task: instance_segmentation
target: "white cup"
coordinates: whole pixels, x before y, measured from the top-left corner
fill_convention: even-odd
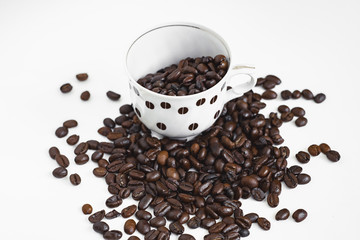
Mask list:
[[[140,120],[151,130],[153,135],[160,137],[164,136],[175,139],[185,139],[189,140],[210,127],[220,115],[225,103],[239,96],[253,88],[255,84],[255,78],[249,73],[255,68],[244,65],[233,64],[230,50],[226,42],[215,32],[201,25],[190,23],[175,23],[160,26],[152,29],[139,36],[131,45],[126,53],[125,65],[129,80],[130,94],[132,103],[136,113]],[[176,64],[182,59],[189,57],[195,58],[205,56],[210,56],[214,57],[219,54],[225,55],[229,62],[229,68],[225,76],[213,87],[205,91],[193,95],[179,96],[171,96],[159,94],[145,88],[138,84],[137,80],[149,73],[154,73],[158,70],[172,64]],[[244,74],[248,76],[245,81],[234,83],[231,79],[235,80],[234,75]],[[232,88],[227,90],[228,85]]]

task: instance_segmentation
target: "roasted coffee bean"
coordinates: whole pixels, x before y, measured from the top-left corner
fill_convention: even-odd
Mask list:
[[[292,214],[292,218],[297,222],[301,222],[306,219],[307,215],[307,212],[303,209],[299,209],[297,210]]]
[[[89,216],[88,220],[92,223],[100,222],[105,216],[105,210],[101,210],[101,211],[96,212],[93,214]]]
[[[279,204],[279,199],[278,194],[273,193],[269,193],[267,197],[267,202],[269,206],[274,208],[278,206]]]
[[[243,216],[236,216],[235,222],[239,225],[239,227],[243,228],[250,229],[250,228],[252,224],[251,220],[247,217]]]
[[[216,223],[215,219],[211,218],[205,218],[201,220],[200,226],[203,228],[208,229],[212,226],[216,224]]]
[[[252,223],[256,222],[259,217],[258,214],[254,213],[249,213],[244,216],[249,219]]]
[[[105,203],[107,207],[111,208],[115,208],[121,205],[122,203],[122,198],[121,200],[120,196],[116,195],[112,195],[114,196],[109,197],[106,201]]]
[[[293,115],[299,117],[303,117],[305,114],[305,110],[303,108],[299,107],[295,107],[291,109],[291,113],[295,114]]]
[[[145,220],[139,220],[137,224],[136,223],[136,228],[140,233],[144,235],[148,233],[150,230],[150,224]]]
[[[153,171],[151,172],[146,174],[146,181],[150,182],[154,182],[160,179],[161,175],[159,171]]]
[[[54,146],[49,149],[49,154],[52,159],[55,159],[56,155],[60,154],[60,152],[58,148]]]
[[[81,182],[81,178],[76,172],[75,174],[71,174],[70,177],[70,182],[74,185],[76,186],[80,184]]]
[[[301,93],[301,94],[303,97],[304,98],[308,100],[312,100],[314,97],[313,93],[309,90],[308,89],[304,89]]]
[[[93,150],[97,150],[99,145],[99,142],[95,140],[89,140],[87,141],[88,147],[89,149]]]
[[[124,227],[124,231],[125,233],[130,235],[134,233],[136,229],[136,223],[133,219],[129,219],[125,222]]]
[[[103,121],[104,126],[110,128],[114,128],[115,126],[115,122],[110,118],[105,118]]]
[[[121,213],[120,213],[116,210],[115,209],[105,214],[105,218],[108,219],[113,219],[118,217],[121,216]]]
[[[190,218],[188,222],[187,223],[188,227],[192,229],[196,229],[196,228],[200,227],[201,219],[199,217],[195,216],[191,218]]]
[[[331,149],[329,145],[325,143],[321,143],[319,146],[321,150],[322,153],[327,154],[325,153],[331,150]]]
[[[267,91],[263,92],[262,97],[264,99],[269,100],[277,98],[277,93],[271,90],[265,90]]]
[[[290,213],[288,209],[284,208],[280,210],[276,213],[275,218],[277,221],[284,220],[288,219],[288,218],[290,215]]]
[[[77,144],[79,140],[79,136],[75,134],[74,134],[70,136],[69,136],[66,141],[69,145],[73,145]]]
[[[89,204],[84,204],[82,207],[82,212],[86,215],[91,214],[93,209],[91,205]]]
[[[55,132],[55,134],[58,138],[62,138],[66,136],[68,133],[68,128],[62,126],[62,127],[57,128]]]
[[[323,103],[321,102],[325,101],[326,97],[326,95],[322,93],[317,94],[314,98],[314,101],[317,103]]]
[[[295,155],[297,160],[301,163],[308,163],[310,160],[310,156],[307,152],[301,151],[300,151]]]
[[[106,168],[100,167],[95,168],[93,170],[93,174],[97,177],[104,177],[107,173],[107,172]]]
[[[98,162],[98,166],[101,167],[106,168],[109,164],[109,162],[108,161],[104,159],[100,159]]]
[[[314,156],[318,156],[321,152],[321,150],[319,146],[315,144],[313,144],[308,147],[308,151],[310,154],[310,155]]]
[[[166,222],[166,219],[165,218],[161,216],[158,216],[154,218],[149,221],[150,225],[151,226],[157,228],[163,226],[165,226]]]
[[[190,217],[188,213],[186,212],[182,212],[180,216],[177,221],[182,224],[183,224],[187,223]]]
[[[287,172],[284,176],[284,181],[286,185],[290,188],[295,188],[297,186],[298,182],[297,178],[293,173],[289,172]]]
[[[187,234],[181,234],[178,239],[179,240],[196,240],[195,237],[191,236],[193,235]]]
[[[290,167],[289,170],[291,172],[296,175],[298,175],[302,172],[302,168],[300,166],[294,165]]]
[[[154,199],[154,197],[150,194],[146,194],[139,202],[138,207],[140,210],[144,210],[148,208],[151,203]]]
[[[258,225],[264,230],[269,230],[271,226],[271,224],[266,218],[260,217],[259,217],[257,221]]]
[[[85,142],[81,142],[83,143],[78,144],[74,151],[75,154],[78,155],[86,153],[88,149],[88,144]]]
[[[169,226],[169,230],[173,233],[179,235],[179,234],[183,234],[184,230],[184,228],[182,224],[181,224],[177,221],[172,223]]]
[[[303,117],[298,117],[300,118],[297,118],[295,122],[296,126],[301,127],[305,126],[307,123],[307,118]]]
[[[85,101],[89,100],[90,96],[90,92],[89,91],[85,91],[81,93],[80,98],[81,100]]]
[[[117,93],[112,91],[108,91],[106,94],[108,98],[114,101],[116,101],[120,99],[121,95]]]
[[[241,237],[246,237],[250,235],[250,231],[247,229],[241,229],[240,228],[239,233]]]
[[[251,190],[251,194],[256,201],[261,201],[266,198],[264,197],[266,196],[264,192],[259,188],[254,188]]]
[[[291,98],[292,97],[292,93],[288,90],[285,90],[281,92],[281,96],[283,100],[287,100]]]
[[[222,232],[223,234],[227,234],[231,232],[239,232],[240,229],[238,225],[234,223],[230,224],[228,224],[223,228]]]
[[[151,213],[147,211],[143,210],[138,210],[135,214],[136,218],[139,220],[145,220],[147,221],[151,219],[152,217]]]
[[[123,218],[128,218],[132,216],[136,211],[137,210],[137,206],[135,205],[131,205],[125,208],[121,211],[121,214]]]
[[[225,223],[221,221],[222,222],[219,222],[215,224],[208,229],[209,233],[221,233],[222,231],[226,226],[226,224]]]
[[[141,239],[136,236],[131,236],[127,239],[130,240],[139,240]]]
[[[288,106],[284,105],[280,105],[278,108],[278,111],[281,113],[289,113],[290,112],[290,108]]]
[[[70,83],[66,83],[64,84],[60,87],[60,91],[63,93],[67,93],[71,91],[72,89],[72,85]]]
[[[119,110],[121,114],[128,114],[133,111],[133,107],[129,104],[125,104],[121,106]]]
[[[89,160],[89,156],[86,154],[80,154],[76,156],[75,159],[75,163],[79,165],[82,165],[88,162]]]
[[[333,150],[330,150],[325,153],[325,154],[328,159],[333,162],[335,162],[339,161],[341,157],[339,153],[337,151]]]
[[[204,240],[224,240],[225,238],[225,236],[219,233],[215,233],[211,234],[208,234],[204,236]]]
[[[165,216],[168,211],[170,211],[171,207],[169,203],[167,202],[163,202],[161,203],[160,203],[154,207],[154,215],[157,216]]]
[[[241,178],[241,183],[242,185],[250,188],[254,188],[258,187],[259,183],[257,179],[253,176],[245,176]]]
[[[261,78],[257,78],[256,86],[260,86],[265,82],[265,78],[259,77]]]
[[[271,80],[269,80],[265,78],[265,82],[263,83],[263,87],[266,89],[272,89],[276,86],[276,82],[275,82]]]
[[[84,81],[88,79],[88,74],[86,73],[80,73],[76,75],[77,80],[82,81]]]
[[[56,155],[55,159],[59,166],[64,167],[62,168],[66,168],[68,167],[70,163],[68,159],[65,155],[59,154],[57,155]]]
[[[109,225],[106,223],[101,221],[99,222],[94,223],[93,227],[94,231],[98,233],[103,234],[108,231],[109,231]]]
[[[294,90],[292,93],[292,97],[293,99],[297,99],[301,97],[301,92],[298,90]]]
[[[63,124],[63,127],[68,128],[72,128],[77,126],[78,124],[79,123],[75,120],[71,119],[70,120],[66,120]]]
[[[311,180],[311,179],[310,175],[302,173],[297,176],[298,184],[306,184],[310,182]]]
[[[105,232],[103,236],[105,238],[103,239],[110,240],[117,240],[122,238],[122,232],[118,230],[113,230]]]
[[[52,173],[54,177],[59,178],[65,178],[63,177],[67,176],[68,172],[66,168],[62,167],[57,167],[59,168],[55,168]]]

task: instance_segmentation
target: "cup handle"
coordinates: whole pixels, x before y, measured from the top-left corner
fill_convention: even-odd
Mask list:
[[[250,78],[250,80],[246,82],[242,82],[234,85],[228,84],[228,86],[233,87],[227,91],[226,102],[238,97],[246,92],[250,90],[254,87],[256,83],[255,79],[252,74],[255,68],[256,67],[245,65],[237,65],[232,68],[232,70],[229,79],[231,82],[231,79],[237,75],[248,75]]]

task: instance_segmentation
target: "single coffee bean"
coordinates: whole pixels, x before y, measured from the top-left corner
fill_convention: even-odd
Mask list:
[[[277,221],[284,220],[288,219],[288,218],[290,215],[290,211],[288,209],[284,208],[280,210],[276,213],[275,218]]]
[[[321,143],[319,146],[321,150],[322,153],[327,154],[325,153],[331,150],[331,149],[329,145],[325,143]]]
[[[67,93],[71,91],[72,89],[72,85],[70,83],[66,83],[64,84],[60,87],[60,91],[63,93]]]
[[[260,217],[259,217],[257,221],[258,225],[264,230],[269,230],[271,226],[271,224],[266,218]]]
[[[310,160],[310,156],[307,152],[301,151],[300,151],[295,155],[297,160],[301,163],[305,163],[304,164],[309,162]]]
[[[306,184],[310,182],[311,180],[311,179],[310,175],[303,173],[302,173],[297,176],[298,184]]]
[[[95,168],[93,170],[93,174],[97,177],[104,177],[107,173],[107,172],[106,168],[100,167]]]
[[[209,233],[221,233],[222,231],[226,226],[227,225],[223,222],[219,222],[215,224],[208,229]]]
[[[184,228],[182,224],[180,224],[177,220],[176,222],[172,222],[169,226],[169,230],[173,233],[179,235],[179,234],[183,234],[184,230]]]
[[[290,108],[288,106],[284,105],[280,105],[278,108],[278,111],[281,113],[289,113],[290,112]]]
[[[58,138],[62,138],[66,136],[68,133],[68,128],[62,126],[62,127],[57,128],[55,132],[55,134]]]
[[[306,125],[308,120],[306,119],[308,118],[302,117],[298,117],[295,122],[296,126],[298,127],[302,127]]]
[[[76,148],[74,149],[74,153],[77,155],[83,154],[87,152],[88,148],[88,144],[85,142],[81,142],[83,143],[78,144]]]
[[[154,218],[149,221],[150,225],[151,226],[157,228],[163,226],[165,226],[166,222],[166,219],[165,218],[161,216],[158,216]]]
[[[75,134],[74,134],[70,136],[69,136],[66,141],[69,145],[73,145],[77,144],[79,140],[79,136]]]
[[[261,78],[258,78],[255,86],[260,86],[265,82],[265,78],[259,77]]]
[[[137,206],[135,205],[131,205],[125,208],[121,211],[121,214],[123,218],[128,218],[132,216],[136,211],[137,210]]]
[[[251,190],[251,194],[253,198],[257,201],[263,201],[261,200],[265,199],[265,193],[259,188],[254,188]]]
[[[295,107],[291,109],[291,113],[295,114],[293,115],[299,117],[303,117],[305,114],[305,110],[303,108],[299,107]]]
[[[101,210],[101,211],[96,212],[93,214],[89,216],[88,220],[92,223],[100,222],[104,217],[105,215],[105,210]]]
[[[94,152],[93,153],[91,157],[92,161],[96,162],[100,160],[100,158],[101,160],[104,154],[102,151],[97,150]]]
[[[59,168],[55,168],[52,173],[54,177],[59,178],[65,178],[63,177],[67,176],[68,172],[66,168],[62,167],[57,167]]]
[[[116,210],[115,209],[105,214],[105,218],[108,219],[113,219],[118,217],[121,216],[121,213],[120,213]]]
[[[287,100],[291,98],[292,97],[292,93],[288,90],[285,90],[281,92],[281,97],[283,100]]]
[[[180,216],[177,221],[179,221],[179,223],[183,224],[187,223],[190,217],[188,213],[186,212],[182,212]]]
[[[225,238],[225,236],[220,233],[215,233],[211,234],[208,234],[204,236],[204,240],[224,240]]]
[[[333,162],[336,162],[340,160],[340,155],[337,151],[333,150],[329,150],[331,151],[327,151],[325,154],[328,159]]]
[[[107,207],[111,208],[115,208],[121,205],[122,203],[122,198],[121,200],[120,196],[116,195],[114,195],[110,197],[105,201],[107,202],[105,202]]]
[[[105,232],[103,236],[105,238],[103,239],[110,240],[117,240],[122,238],[122,232],[118,230],[113,230]]]
[[[86,154],[80,154],[76,156],[75,159],[75,163],[79,165],[82,165],[88,162],[89,160],[89,156]]]
[[[321,102],[325,101],[326,97],[326,95],[322,93],[317,94],[314,98],[314,101],[317,103],[323,103]]]
[[[72,128],[78,126],[78,122],[75,120],[71,119],[69,120],[65,120],[67,121],[63,122],[63,127],[68,128]]]
[[[88,79],[88,74],[86,73],[81,73],[76,75],[77,80],[82,81],[84,81]]]
[[[114,128],[115,127],[115,123],[114,120],[113,120],[110,118],[105,118],[103,121],[104,126],[105,126],[109,128]]]
[[[308,100],[312,100],[314,97],[313,93],[309,90],[308,89],[304,89],[301,93],[301,94],[303,97],[304,98]]]
[[[266,90],[272,89],[276,86],[276,82],[275,82],[271,80],[269,80],[265,78],[265,82],[263,84],[263,88],[268,89]]]
[[[199,217],[195,216],[191,218],[190,218],[188,222],[187,223],[188,227],[192,229],[196,229],[196,228],[200,227],[201,221],[201,219]]]
[[[287,172],[284,176],[284,181],[286,185],[290,188],[295,188],[297,186],[298,182],[297,178],[293,173],[289,172]]]
[[[81,100],[85,101],[89,100],[90,96],[90,92],[89,91],[85,91],[81,93],[80,98]]]
[[[136,223],[136,228],[140,233],[144,235],[150,231],[150,227],[149,223],[145,220],[139,220],[137,224]]]
[[[59,166],[66,168],[68,167],[70,163],[68,159],[65,155],[59,154],[57,155],[56,155],[55,159]]]
[[[130,240],[139,240],[141,239],[136,236],[131,236],[127,239]]]
[[[151,213],[147,211],[143,210],[138,210],[135,215],[138,220],[145,220],[147,221],[151,219],[152,217]]]
[[[321,150],[319,146],[315,144],[313,144],[308,147],[308,151],[310,154],[310,155],[314,156],[318,156],[321,152]]]
[[[76,172],[75,174],[71,174],[70,177],[70,182],[74,185],[76,186],[80,184],[81,182],[81,178]]]
[[[196,240],[192,235],[188,234],[181,234],[178,239],[179,240]]]
[[[211,218],[205,218],[201,220],[201,222],[200,226],[203,228],[208,229],[212,226],[216,224],[216,223],[215,219]]]
[[[262,97],[264,99],[269,100],[277,98],[277,93],[271,90],[265,90],[267,91],[263,92]]]
[[[170,211],[171,207],[169,203],[167,202],[162,202],[160,203],[154,207],[154,215],[157,216],[165,216],[168,211]]]
[[[250,228],[252,224],[251,220],[247,217],[243,216],[237,216],[235,220],[236,224],[240,225],[238,226],[242,228],[250,229]]]
[[[247,229],[241,229],[240,228],[239,233],[241,237],[246,237],[250,235],[250,231]]]
[[[101,221],[99,222],[94,223],[93,228],[94,231],[98,233],[103,234],[108,231],[109,231],[109,225],[106,223]]]
[[[297,210],[292,214],[292,218],[297,222],[301,222],[306,219],[307,215],[307,212],[303,209],[299,209]]]
[[[290,96],[294,99],[297,99],[301,97],[301,92],[298,90],[296,90],[292,92],[292,96]]]
[[[89,140],[87,141],[88,147],[89,149],[93,150],[97,150],[99,145],[99,142],[95,140]]]
[[[91,214],[93,209],[91,205],[89,204],[84,204],[82,207],[82,212],[86,215]]]
[[[279,199],[278,194],[273,193],[269,193],[267,197],[267,202],[269,206],[274,208],[278,206],[279,204]]]
[[[120,99],[121,95],[117,93],[112,91],[108,91],[106,94],[108,98],[114,101],[116,101]]]
[[[60,154],[60,152],[58,148],[54,146],[49,149],[49,154],[52,159],[55,159],[56,155]]]
[[[121,114],[128,114],[133,111],[133,107],[129,104],[125,104],[121,106],[119,110]]]
[[[136,223],[133,219],[129,219],[125,222],[124,227],[124,231],[125,233],[130,235],[134,233],[136,229]]]

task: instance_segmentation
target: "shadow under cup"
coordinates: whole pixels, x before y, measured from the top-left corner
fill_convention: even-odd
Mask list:
[[[128,51],[126,57],[126,69],[128,74],[131,100],[136,113],[141,121],[151,130],[153,135],[160,137],[165,136],[176,139],[190,139],[199,134],[210,127],[219,116],[226,101],[226,80],[227,74],[213,87],[205,91],[193,95],[179,96],[171,96],[159,94],[151,91],[138,84],[137,80],[149,73],[155,73],[156,71],[172,64],[177,64],[181,60],[188,57],[197,58],[195,57],[210,56],[214,57],[219,54],[226,56],[229,62],[229,69],[231,69],[230,52],[224,40],[216,33],[202,26],[190,24],[172,24],[155,28],[143,34],[133,42]]]

